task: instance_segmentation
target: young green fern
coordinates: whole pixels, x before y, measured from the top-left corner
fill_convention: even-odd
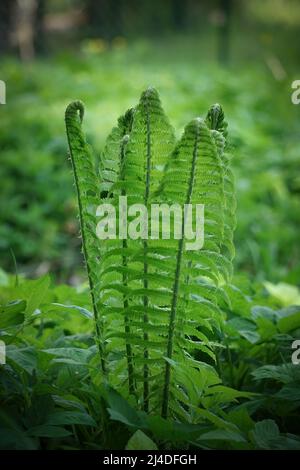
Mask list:
[[[168,201],[174,201],[180,204],[195,204],[200,202],[205,205],[205,241],[202,251],[185,251],[183,237],[178,242],[176,257],[176,266],[168,334],[167,358],[162,405],[162,416],[167,417],[172,388],[176,388],[176,380],[172,385],[171,374],[171,359],[184,364],[186,368],[193,367],[191,357],[192,351],[198,348],[213,357],[208,338],[198,329],[199,325],[207,329],[207,322],[213,318],[213,311],[215,318],[219,318],[218,299],[222,293],[218,280],[219,274],[219,263],[223,260],[219,249],[223,238],[224,204],[222,163],[210,131],[203,120],[196,118],[186,128],[184,134],[173,154],[163,182],[164,192]],[[184,335],[178,344],[176,338],[176,317]]]
[[[94,313],[96,336],[96,340],[99,350],[102,371],[105,375],[106,370],[102,332],[102,321],[99,310],[99,299],[97,287],[100,258],[100,254],[99,243],[96,237],[96,218],[95,209],[98,203],[98,183],[95,168],[93,162],[91,150],[87,144],[81,128],[81,124],[84,116],[84,107],[82,102],[77,101],[72,103],[67,107],[65,115],[66,128],[77,194],[79,209],[80,224],[82,239],[83,251],[86,263]]]
[[[235,207],[233,177],[229,167],[226,139],[226,125],[221,107],[217,104],[211,108],[205,120],[198,118],[188,124],[181,139],[176,145],[173,130],[163,110],[156,90],[150,88],[143,93],[137,106],[121,117],[107,140],[100,167],[100,177],[96,173],[90,151],[82,134],[78,110],[83,114],[81,104],[73,103],[67,108],[66,123],[78,197],[83,245],[95,314],[97,338],[103,373],[110,384],[125,396],[131,396],[144,411],[196,422],[200,399],[187,377],[200,382],[205,364],[197,359],[200,354],[210,362],[215,362],[216,331],[221,330],[224,316],[222,308],[228,301],[223,287],[230,279],[232,272],[234,216]],[[118,205],[120,196],[126,196],[128,205],[143,204],[150,211],[152,204],[205,204],[204,246],[201,250],[187,251],[185,238],[175,236],[176,226],[171,227],[170,239],[163,238],[161,229],[153,238],[144,239],[142,235],[138,238],[98,240],[96,236],[96,204],[108,201],[116,210],[117,224],[123,216]],[[184,233],[184,218],[179,229]]]
[[[229,278],[232,276],[232,267],[231,263],[234,258],[235,250],[233,240],[233,236],[236,224],[236,219],[235,214],[236,208],[234,176],[230,167],[230,157],[226,140],[228,123],[224,119],[224,114],[220,104],[214,104],[209,110],[206,117],[206,122],[211,131],[217,147],[223,166],[223,173],[224,171],[223,179],[224,185],[225,207],[224,234],[223,243],[224,241],[224,252],[227,253],[227,257],[230,262],[229,266],[230,268]]]

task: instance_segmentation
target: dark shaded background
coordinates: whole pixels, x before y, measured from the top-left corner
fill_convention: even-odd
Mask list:
[[[43,54],[48,55],[62,48],[75,47],[85,38],[101,38],[110,44],[117,38],[135,39],[148,38],[165,38],[172,34],[190,35],[195,34],[204,39],[204,46],[208,46],[206,36],[208,32],[215,36],[215,59],[225,62],[236,58],[236,50],[240,51],[239,59],[254,56],[260,49],[263,54],[269,51],[284,55],[287,60],[296,60],[299,56],[299,42],[300,6],[298,0],[266,0],[262,2],[258,0],[214,0],[210,1],[192,0],[63,0],[2,0],[0,7],[0,53],[14,53],[24,60],[28,60]],[[267,37],[268,33],[276,35],[271,40]]]
[[[7,105],[1,106],[0,165],[1,196],[0,205],[0,266],[10,272],[14,271],[14,256],[20,271],[35,276],[51,270],[59,279],[75,282],[83,275],[74,192],[67,154],[63,117],[66,105],[73,99],[81,98],[87,105],[85,127],[89,139],[99,154],[110,129],[124,110],[136,102],[142,90],[151,84],[158,88],[167,112],[179,136],[186,122],[196,115],[203,115],[211,103],[219,101],[223,104],[230,126],[231,144],[235,155],[233,166],[237,180],[238,214],[236,272],[260,280],[281,281],[298,285],[300,281],[299,255],[300,189],[299,166],[299,107],[291,104],[291,82],[300,78],[299,55],[300,2],[296,0],[216,0],[212,1],[186,0],[143,1],[139,0],[0,0],[0,78],[7,84]]]

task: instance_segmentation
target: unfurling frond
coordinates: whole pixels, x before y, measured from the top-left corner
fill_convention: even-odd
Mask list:
[[[227,139],[227,125],[221,105],[212,105],[205,120],[196,118],[187,125],[180,140],[176,144],[173,130],[162,108],[157,91],[150,87],[142,95],[138,104],[119,119],[108,138],[101,158],[100,177],[96,174],[91,153],[82,133],[78,112],[84,110],[78,101],[67,108],[66,123],[78,197],[83,245],[90,283],[97,328],[97,336],[103,369],[109,383],[147,412],[182,418],[189,421],[196,420],[201,390],[192,385],[188,387],[186,377],[200,385],[205,359],[209,364],[214,364],[217,333],[222,329],[224,315],[221,309],[228,301],[224,287],[232,275],[232,261],[234,253],[233,236],[235,225],[235,205],[233,176],[229,166]],[[149,217],[153,204],[168,204],[178,207],[204,205],[204,245],[190,251],[186,237],[184,216],[177,228],[174,214],[170,216],[170,237],[164,237],[161,227],[153,238],[141,236],[136,239],[120,237],[98,240],[96,234],[97,221],[95,207],[104,200],[112,205],[115,211],[117,232],[124,215],[119,206],[119,196],[126,196],[128,205],[143,204]]]

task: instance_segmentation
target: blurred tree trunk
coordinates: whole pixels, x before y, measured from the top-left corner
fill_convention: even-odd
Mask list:
[[[124,5],[122,0],[87,0],[87,12],[90,24],[92,28],[92,35],[94,36],[101,37],[105,39],[110,40],[117,36],[121,35],[123,32],[122,16],[123,10]]]
[[[186,1],[178,0],[172,0],[172,9],[173,23],[175,30],[180,32],[185,30],[186,26],[187,14],[187,3]]]
[[[230,23],[232,8],[232,0],[219,0],[220,16],[220,20],[218,36],[219,36],[218,43],[218,51],[219,59],[221,63],[226,64],[229,62],[230,50]]]
[[[0,53],[4,53],[8,52],[11,47],[11,37],[12,15],[14,8],[15,0],[1,0],[0,5]]]
[[[37,53],[41,54],[45,53],[45,35],[44,24],[45,12],[46,0],[38,0],[37,3],[36,13],[35,17],[34,38],[34,45],[37,52]]]
[[[14,42],[18,49],[21,59],[24,61],[32,60],[35,55],[34,39],[35,31],[35,21],[38,3],[37,0],[17,0],[15,5],[14,18]]]

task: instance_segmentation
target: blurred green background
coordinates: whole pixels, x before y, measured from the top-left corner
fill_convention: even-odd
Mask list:
[[[6,105],[0,105],[1,126],[0,135],[0,267],[13,273],[15,256],[19,271],[33,277],[51,271],[58,280],[76,283],[82,279],[83,268],[78,231],[76,203],[64,127],[64,109],[72,99],[81,99],[86,105],[85,129],[89,140],[99,154],[107,135],[121,113],[136,103],[143,89],[152,84],[159,90],[164,107],[179,136],[190,118],[205,114],[209,105],[217,101],[223,105],[229,124],[231,144],[234,153],[233,168],[237,179],[238,224],[236,232],[236,270],[254,280],[300,284],[299,248],[300,204],[300,145],[299,141],[300,107],[291,103],[292,81],[300,78],[300,2],[296,0],[217,0],[208,2],[198,0],[113,0],[18,0],[0,0],[0,79],[6,82],[7,90]]]

